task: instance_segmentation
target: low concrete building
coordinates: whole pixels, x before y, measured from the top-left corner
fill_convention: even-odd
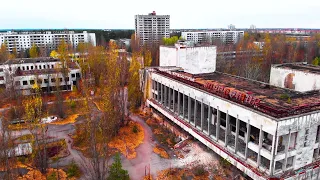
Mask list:
[[[184,65],[179,63],[177,58],[172,58],[172,65],[176,64],[181,67],[155,67],[146,69],[142,80],[145,87],[151,84],[150,89],[144,89],[149,98],[145,101],[155,112],[163,115],[225,159],[252,178],[257,179],[319,179],[320,120],[320,93],[305,93],[277,87],[264,83],[217,72],[212,68],[210,72],[201,73],[196,65],[193,70],[184,71]],[[205,62],[206,56],[199,55],[200,56],[192,61]],[[215,59],[211,59],[215,64]]]
[[[279,87],[285,88],[292,89],[296,91],[303,92],[311,91],[320,89],[320,68],[319,66],[315,66],[305,63],[287,63],[289,64],[284,64],[274,65],[271,67],[270,84]]]
[[[48,92],[55,91],[59,88],[64,91],[69,91],[73,90],[73,88],[81,78],[81,70],[79,65],[75,62],[69,62],[66,66],[64,71],[60,60],[53,58],[22,58],[20,59],[14,59],[6,61],[5,63],[0,65],[0,86],[7,89],[14,90],[21,92],[25,95],[32,93],[32,89],[35,84],[39,85],[43,92]]]

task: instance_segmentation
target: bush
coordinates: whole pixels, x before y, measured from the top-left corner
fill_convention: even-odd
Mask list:
[[[52,173],[48,175],[47,180],[55,180],[58,178],[56,176],[56,172],[52,172]]]
[[[67,173],[68,178],[77,177],[81,176],[80,175],[80,170],[76,163],[72,161],[70,165],[68,166]]]
[[[206,173],[206,169],[205,171],[204,166],[198,166],[193,169],[193,174],[196,176],[200,176],[205,174]]]
[[[71,99],[70,104],[71,109],[75,109],[76,107],[76,103],[73,99],[72,101]]]
[[[281,94],[280,97],[280,99],[287,100],[290,98],[288,94]]]
[[[223,158],[220,158],[220,162],[221,166],[225,168],[229,168],[231,165],[231,163],[227,160]]]
[[[138,134],[139,130],[137,126],[135,124],[132,128],[132,132],[136,134],[137,132]]]

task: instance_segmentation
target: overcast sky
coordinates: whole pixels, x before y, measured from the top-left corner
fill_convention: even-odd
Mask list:
[[[108,29],[134,29],[134,15],[139,14],[146,14],[154,10],[159,14],[171,15],[171,22],[170,26],[172,29],[179,28],[227,28],[228,24],[233,24],[238,28],[249,28],[252,23],[258,28],[320,28],[320,0],[215,0],[186,0],[182,1],[172,0],[160,0],[156,1],[150,0],[49,0],[0,0],[0,29],[49,28],[85,28]]]

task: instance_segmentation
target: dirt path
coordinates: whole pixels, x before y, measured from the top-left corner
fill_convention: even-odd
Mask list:
[[[144,139],[143,144],[142,144],[136,149],[137,155],[138,156],[134,159],[129,160],[123,157],[122,158],[122,164],[124,169],[128,170],[131,179],[134,180],[140,180],[144,177],[145,173],[145,171],[150,165],[150,172],[152,175],[156,175],[157,171],[158,171],[169,168],[172,163],[172,161],[173,160],[160,158],[157,154],[153,153],[153,147],[155,146],[156,142],[153,141],[152,132],[151,128],[145,123],[145,121],[138,116],[134,115],[130,115],[131,119],[137,122],[143,127],[144,131]],[[149,170],[146,171],[149,172]]]

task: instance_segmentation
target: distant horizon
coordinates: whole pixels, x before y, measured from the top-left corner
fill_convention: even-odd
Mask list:
[[[134,30],[136,29],[124,28],[111,28],[107,29],[95,28],[14,28],[10,29],[6,28],[4,29],[0,29],[0,31],[10,31],[15,30],[20,31],[24,30],[28,31],[33,30]],[[304,30],[320,30],[320,28],[289,28],[291,27],[283,28],[272,27],[270,28],[257,28],[253,29],[247,28],[235,28],[235,30],[262,30],[266,29],[275,30],[279,29],[283,30],[287,29]],[[204,30],[219,29],[228,30],[228,28],[173,28],[169,30]]]

